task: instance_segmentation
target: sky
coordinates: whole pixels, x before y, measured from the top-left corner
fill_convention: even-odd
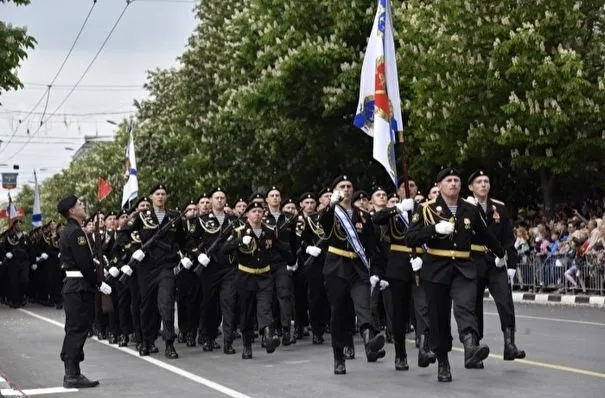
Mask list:
[[[36,168],[39,183],[68,166],[74,153],[83,144],[85,135],[112,136],[116,127],[106,120],[117,122],[134,113],[133,100],[147,97],[143,88],[147,70],[177,66],[177,61],[196,25],[194,12],[195,0],[136,0],[131,2],[106,45],[81,82],[71,95],[67,96],[94,57],[126,4],[126,0],[98,0],[82,33],[64,67],[49,92],[47,88],[63,62],[93,4],[93,0],[33,0],[29,6],[17,7],[11,4],[0,4],[0,20],[18,26],[26,26],[29,34],[35,37],[38,43],[17,72],[25,87],[18,91],[0,93],[0,141],[0,172],[18,172],[18,187],[10,192],[14,198],[25,184],[33,185],[33,173]],[[8,200],[8,191],[0,187],[0,203]],[[48,104],[42,128],[40,123],[48,93]],[[18,203],[19,207],[31,208],[32,204]],[[19,171],[13,170],[15,164],[19,165]],[[40,104],[34,107],[42,97]]]

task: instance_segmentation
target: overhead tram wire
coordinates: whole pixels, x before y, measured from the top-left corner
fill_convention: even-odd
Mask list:
[[[65,66],[75,47],[85,27],[86,26],[95,6],[96,6],[97,0],[93,0],[93,3],[72,44],[67,54],[64,58],[59,68],[51,81],[47,86],[46,90],[28,113],[24,118],[19,120],[19,122],[13,132],[13,136],[18,131],[20,126],[33,114],[35,110],[46,97],[45,111],[48,104],[51,89],[53,85]],[[0,148],[0,153],[2,153],[4,148],[8,146],[12,140],[12,136],[8,141],[3,148]]]
[[[80,83],[85,77],[111,37],[128,8],[135,0],[127,0],[125,5],[120,14],[114,23],[111,29],[102,43],[95,55],[79,78],[67,94],[55,109],[45,120],[41,120],[41,122],[37,129],[30,135],[30,139],[25,143],[12,155],[4,161],[10,161],[16,156],[30,143],[32,139],[41,129],[46,122],[57,113],[77,88]]]

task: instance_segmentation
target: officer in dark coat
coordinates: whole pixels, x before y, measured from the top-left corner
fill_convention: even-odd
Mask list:
[[[60,257],[66,273],[66,277],[63,289],[63,303],[66,317],[65,322],[65,336],[60,356],[65,366],[65,374],[63,386],[67,388],[77,388],[96,387],[100,382],[90,380],[81,374],[79,363],[84,360],[83,348],[88,332],[92,327],[94,316],[95,295],[97,290],[106,295],[111,294],[111,287],[104,282],[98,280],[95,268],[102,265],[93,258],[91,243],[81,226],[85,218],[85,205],[73,195],[69,195],[58,202],[57,211],[67,219],[65,226],[60,238]]]
[[[412,223],[406,237],[407,247],[426,246],[426,254],[422,257],[423,263],[420,273],[428,301],[430,328],[430,345],[438,360],[438,381],[451,382],[451,375],[448,354],[452,347],[451,323],[451,303],[454,302],[454,314],[465,353],[465,366],[473,367],[489,355],[489,348],[485,345],[478,345],[478,332],[475,311],[476,285],[477,272],[470,255],[472,238],[476,234],[495,255],[497,264],[505,263],[505,252],[498,240],[489,232],[481,219],[477,208],[459,197],[461,186],[459,174],[453,168],[446,168],[438,173],[436,180],[439,184],[441,195],[422,204],[413,215]]]
[[[515,314],[511,288],[508,282],[507,267],[496,267],[493,253],[488,251],[479,238],[474,238],[471,246],[472,260],[477,268],[477,283],[476,312],[478,323],[479,341],[483,338],[484,323],[483,308],[483,297],[485,288],[488,288],[496,304],[504,337],[504,351],[503,355],[504,361],[525,358],[525,352],[517,348],[515,344]],[[468,186],[473,195],[466,200],[478,207],[482,219],[486,224],[489,230],[500,242],[507,253],[507,265],[515,269],[517,262],[517,253],[514,246],[515,238],[513,227],[504,203],[488,196],[490,189],[490,178],[484,170],[477,170],[468,177]],[[477,367],[482,368],[484,363],[479,363]]]

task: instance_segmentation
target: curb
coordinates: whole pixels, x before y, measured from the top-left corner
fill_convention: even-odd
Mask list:
[[[541,294],[522,292],[512,292],[513,302],[531,303],[551,305],[581,306],[592,307],[605,308],[605,296],[571,295],[549,294]],[[484,298],[493,302],[493,298],[487,289],[484,294]]]

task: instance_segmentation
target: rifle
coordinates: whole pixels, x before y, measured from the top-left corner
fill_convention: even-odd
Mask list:
[[[209,257],[211,256],[213,251],[220,242],[227,236],[231,233],[236,224],[240,223],[245,217],[244,213],[237,218],[237,219],[230,221],[229,225],[224,230],[220,232],[219,236],[210,246],[206,251],[206,255]],[[194,271],[199,277],[203,268],[203,264],[198,264],[194,269]],[[197,248],[198,250],[202,250],[203,242]]]
[[[103,281],[105,278],[104,272],[102,247],[100,225],[100,215],[101,214],[97,213],[95,224],[94,236],[95,240],[93,256],[95,261],[95,269],[97,276],[97,280]],[[100,292],[101,296],[101,307],[103,313],[109,313],[114,312],[113,300],[110,295],[106,295]]]
[[[166,223],[160,228],[158,230],[151,238],[141,245],[140,250],[144,251],[148,247],[161,236],[163,236],[166,231],[173,225],[173,221]],[[122,274],[119,279],[120,282],[125,283],[128,279],[129,276],[125,274]],[[136,260],[131,256],[127,264],[129,266],[132,268]],[[178,218],[182,218],[185,214],[187,210],[187,205],[184,209],[180,214]]]

